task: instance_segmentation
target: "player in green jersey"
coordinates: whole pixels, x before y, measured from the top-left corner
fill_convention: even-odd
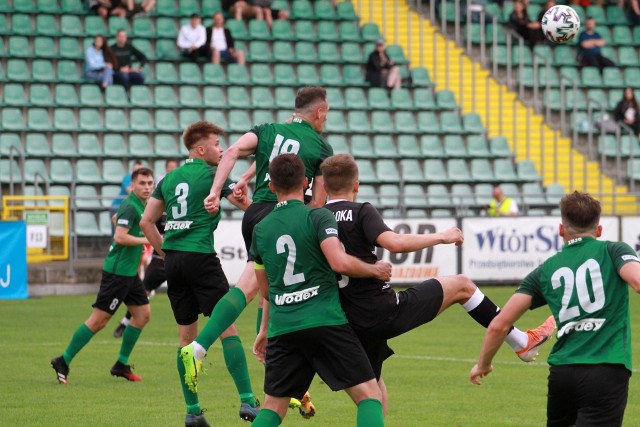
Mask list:
[[[289,405],[290,397],[302,398],[316,372],[332,390],[345,390],[358,407],[357,423],[359,427],[376,427],[384,425],[380,395],[373,371],[362,347],[348,322],[340,304],[336,272],[354,277],[373,277],[385,281],[390,279],[391,265],[384,262],[369,264],[347,254],[338,238],[337,224],[332,213],[324,208],[310,208],[304,205],[304,193],[307,183],[302,160],[294,154],[284,154],[274,157],[269,168],[271,179],[269,186],[277,196],[278,202],[274,210],[255,227],[252,240],[251,253],[261,294],[266,300],[262,327],[254,345],[254,352],[266,361],[264,407],[252,425],[260,427],[274,427],[280,425]]]
[[[603,229],[599,224],[601,210],[600,203],[588,194],[576,191],[563,197],[560,203],[561,219],[559,234],[565,242],[562,250],[548,259],[525,278],[499,314],[492,322],[486,334],[478,362],[471,370],[470,378],[473,383],[480,384],[479,379],[492,372],[492,360],[499,348],[510,325],[517,321],[527,310],[548,305],[558,324],[557,340],[548,358],[550,369],[548,387],[547,426],[621,426],[627,401],[629,380],[631,373],[631,334],[629,312],[628,285],[640,293],[640,261],[632,248],[623,242],[598,241]]]
[[[323,130],[329,108],[325,89],[318,87],[307,87],[300,90],[296,96],[294,116],[290,123],[275,123],[256,126],[229,147],[220,163],[210,194],[205,201],[205,206],[210,213],[215,213],[219,208],[220,192],[238,157],[244,157],[255,153],[257,181],[252,204],[244,214],[242,222],[242,231],[246,249],[249,254],[253,229],[276,205],[277,198],[269,189],[270,177],[268,171],[270,162],[278,155],[284,153],[293,153],[301,158],[305,166],[305,175],[309,182],[313,179],[311,206],[318,207],[324,205],[326,198],[319,166],[323,160],[333,154],[331,147],[319,135]],[[195,356],[195,362],[200,362],[219,334],[235,321],[245,307],[256,295],[258,287],[252,264],[249,261],[236,285],[216,306],[210,319],[192,344],[183,349],[184,359],[189,365]],[[194,369],[190,366],[186,366],[187,374],[194,373],[192,382],[197,383]]]
[[[221,218],[221,212],[211,215],[204,209],[203,200],[208,194],[222,155],[219,137],[224,131],[213,123],[202,121],[191,124],[183,133],[183,141],[189,152],[189,157],[182,166],[174,170],[162,179],[151,196],[141,222],[143,230],[156,252],[164,256],[168,287],[168,295],[178,327],[181,347],[190,343],[198,333],[198,314],[209,316],[214,306],[230,289],[214,248],[214,232]],[[257,414],[259,405],[253,394],[244,351],[236,328],[233,324],[220,334],[227,367],[233,378],[241,398],[240,417],[246,420],[253,420]],[[184,368],[178,351],[177,366],[187,408],[185,426],[207,426],[198,398],[196,385],[186,382]],[[227,197],[232,204],[244,210],[249,206],[250,199],[236,200],[232,195],[232,182],[226,179],[222,193],[223,197]],[[165,211],[167,216],[163,239],[155,224]]]
[[[110,371],[112,375],[122,377],[130,381],[141,381],[140,377],[132,372],[129,362],[129,357],[144,327],[150,318],[150,308],[148,298],[138,274],[138,269],[142,252],[142,245],[148,243],[140,227],[140,220],[146,203],[153,189],[153,172],[147,168],[140,168],[132,173],[132,191],[123,201],[116,214],[116,228],[113,241],[103,265],[102,277],[99,291],[90,316],[76,331],[63,355],[54,358],[51,362],[60,384],[67,384],[69,365],[78,352],[89,342],[94,335],[105,327],[122,302],[126,304],[132,315],[131,323],[123,331],[123,339],[117,361]]]

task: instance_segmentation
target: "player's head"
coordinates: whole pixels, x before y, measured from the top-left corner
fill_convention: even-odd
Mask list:
[[[149,198],[154,187],[154,183],[153,172],[151,169],[145,167],[141,167],[133,171],[131,178],[131,184],[132,192],[141,200],[145,201]]]
[[[219,126],[207,121],[198,121],[188,126],[182,135],[183,142],[189,153],[189,158],[198,158],[212,165],[218,165],[222,155],[222,149],[220,146],[219,136],[225,132]]]
[[[224,18],[223,14],[220,12],[216,12],[213,16],[213,23],[215,27],[221,27],[223,26],[225,21]]]
[[[325,89],[321,87],[313,86],[309,87],[305,87],[299,90],[296,96],[295,103],[295,111],[294,116],[308,121],[318,133],[322,132],[326,122],[329,106]]]
[[[302,197],[304,190],[307,186],[307,179],[305,175],[305,168],[304,164],[299,156],[295,154],[282,154],[275,157],[271,162],[269,166],[269,174],[271,181],[269,184],[270,189],[277,194],[289,194],[299,192]]]
[[[560,235],[567,239],[577,236],[586,235],[593,235],[598,238],[601,233],[601,227],[599,223],[601,211],[601,207],[600,202],[587,193],[575,191],[564,196],[560,202],[560,207],[562,222],[560,226]]]
[[[358,181],[358,167],[353,157],[348,154],[338,154],[325,159],[322,163],[320,167],[322,174],[325,188],[329,196],[340,194],[343,195],[352,191],[357,194],[359,184]]]
[[[165,163],[165,171],[167,174],[175,169],[179,166],[179,164],[178,160],[174,159],[167,159]]]
[[[595,29],[596,23],[594,18],[589,16],[589,17],[586,18],[585,25],[587,31],[592,31]]]

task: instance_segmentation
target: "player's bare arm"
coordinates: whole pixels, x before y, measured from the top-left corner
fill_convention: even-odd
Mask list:
[[[145,208],[143,215],[140,222],[140,226],[149,243],[153,246],[154,250],[161,256],[164,257],[164,253],[161,249],[163,241],[163,237],[158,230],[155,224],[161,217],[165,209],[165,205],[164,201],[151,197],[150,197]]]
[[[532,297],[528,295],[520,293],[515,293],[509,300],[501,311],[492,321],[485,334],[482,349],[477,364],[471,369],[470,376],[471,382],[477,385],[482,384],[478,379],[484,377],[493,371],[492,361],[512,326],[531,306],[532,301]]]
[[[233,205],[238,208],[244,211],[251,205],[252,201],[253,200],[249,198],[245,195],[241,195],[238,197],[233,193],[228,196],[227,195],[227,200]]]
[[[257,135],[249,131],[241,137],[230,147],[226,150],[217,168],[214,180],[211,189],[210,194],[204,201],[205,208],[209,213],[214,214],[219,211],[220,199],[220,192],[225,182],[232,170],[236,162],[239,157],[245,157],[251,154],[255,153],[257,147],[258,139]]]
[[[242,196],[246,197],[248,194],[248,183],[255,177],[256,173],[256,164],[255,159],[248,169],[244,172],[240,178],[236,183],[233,189],[233,193],[238,199]]]
[[[386,282],[391,279],[391,274],[392,266],[388,263],[380,261],[374,264],[369,264],[362,261],[361,260],[346,253],[342,244],[337,237],[331,237],[324,240],[320,245],[322,251],[333,271],[355,278],[364,277],[372,277]]]
[[[640,293],[640,263],[636,262],[628,262],[620,269],[619,273],[620,277],[624,280],[638,293]]]
[[[324,180],[321,174],[314,177],[312,187],[312,196],[311,200],[308,204],[309,207],[321,207],[325,205],[327,197],[327,193],[324,184]]]
[[[114,238],[115,243],[122,246],[136,246],[145,244],[149,243],[147,239],[143,237],[138,237],[128,234],[129,228],[121,226],[117,226],[115,231]]]
[[[463,243],[464,238],[460,229],[456,227],[452,227],[442,232],[429,234],[399,234],[392,231],[386,231],[380,234],[376,240],[377,244],[393,253],[402,253],[413,252],[440,244],[448,244],[453,243],[459,246]]]

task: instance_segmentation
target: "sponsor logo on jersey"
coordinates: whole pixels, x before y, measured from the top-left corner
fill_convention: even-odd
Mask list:
[[[167,222],[164,229],[165,231],[172,230],[179,230],[190,229],[190,225],[194,222],[192,221],[167,221]]]
[[[284,201],[278,202],[276,206],[276,208],[279,208],[283,206],[287,206],[287,202],[286,200]]]
[[[275,295],[275,304],[280,306],[294,304],[302,302],[307,300],[318,295],[319,285],[314,287],[291,293],[285,293],[281,295]]]
[[[128,225],[129,223],[130,222],[126,219],[118,219],[117,224],[118,225]]]
[[[640,260],[637,256],[631,255],[624,255],[620,258],[625,261],[632,260],[640,262]]]
[[[345,210],[337,211],[334,213],[336,220],[336,221],[340,222],[347,221],[353,221],[353,212],[350,208],[349,210]]]
[[[557,336],[559,338],[574,331],[579,332],[594,332],[600,329],[606,320],[606,319],[587,318],[579,321],[575,321],[566,323],[563,327],[559,329]]]
[[[334,228],[328,228],[326,229],[325,230],[326,234],[331,235],[329,234],[338,235],[338,230]]]

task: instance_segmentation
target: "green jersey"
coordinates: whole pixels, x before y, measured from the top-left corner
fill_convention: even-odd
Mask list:
[[[152,195],[153,198],[164,201],[167,218],[162,249],[202,253],[215,253],[214,244],[214,232],[221,218],[221,210],[214,215],[209,214],[204,207],[204,199],[209,195],[216,168],[199,159],[187,159],[184,165],[172,171],[159,182]],[[228,178],[223,188],[221,196],[226,198],[232,191],[233,184]]]
[[[561,251],[547,260],[525,278],[516,291],[532,296],[532,309],[547,304],[554,316],[558,327],[557,340],[548,359],[549,365],[586,364],[624,364],[627,369],[631,370],[631,334],[629,312],[628,285],[618,274],[623,265],[629,262],[640,262],[634,250],[627,244],[620,242],[599,241],[593,238],[577,238],[566,243]]]
[[[257,268],[264,266],[268,277],[269,285],[270,317],[268,336],[272,337],[300,330],[323,326],[332,326],[346,324],[347,320],[340,304],[337,277],[331,268],[320,247],[321,242],[328,238],[338,236],[336,219],[331,212],[323,208],[314,209],[308,208],[299,200],[290,200],[278,203],[272,212],[263,219],[254,229],[251,250]]]
[[[275,123],[256,126],[251,131],[259,137],[255,155],[256,165],[256,186],[252,201],[256,203],[265,202],[277,202],[277,197],[268,187],[270,180],[268,171],[270,162],[279,154],[292,153],[297,154],[302,160],[305,166],[305,174],[310,184],[315,176],[321,175],[319,166],[324,159],[333,155],[333,150],[329,144],[322,139],[309,123],[300,119],[294,119],[291,123],[285,124]]]
[[[115,240],[110,247],[109,252],[103,264],[103,270],[116,275],[132,277],[138,274],[138,270],[143,249],[143,245],[127,246],[116,244]],[[145,205],[132,191],[122,202],[116,214],[116,226],[128,228],[128,234],[137,237],[144,237],[140,225],[140,220],[144,211]]]

